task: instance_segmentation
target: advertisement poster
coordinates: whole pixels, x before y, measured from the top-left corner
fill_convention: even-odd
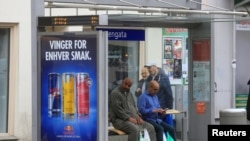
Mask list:
[[[182,59],[182,39],[181,39],[175,38],[177,39],[173,39],[172,43],[173,41],[173,58],[178,59]]]
[[[40,74],[41,88],[40,92],[41,102],[41,141],[97,141],[98,124],[97,93],[98,84],[97,75],[97,34],[71,34],[57,35],[52,34],[46,35],[41,35],[40,40]]]
[[[210,63],[208,62],[193,62],[193,100],[196,101],[209,101],[210,97],[210,74]]]
[[[182,76],[182,60],[180,59],[174,59],[174,66],[173,77],[177,79],[180,79]]]
[[[182,42],[182,38],[178,38],[170,37],[171,38],[166,38],[162,39],[164,40],[164,59],[182,59],[182,49],[183,51]]]
[[[184,28],[162,28],[162,49],[163,53],[162,62],[162,66],[165,72],[167,73],[170,80],[171,84],[176,85],[184,85],[188,84],[188,34],[188,29]]]
[[[173,58],[172,49],[172,40],[168,39],[164,39],[164,59],[172,59]]]
[[[163,37],[163,68],[165,72],[168,76],[170,80],[181,80],[183,77],[183,75],[182,75],[185,70],[184,71],[182,67],[188,64],[183,64],[182,58],[183,58],[183,38],[181,37],[171,37],[165,36],[167,37]],[[179,84],[183,82],[181,81],[176,82]],[[176,84],[175,81],[174,83]],[[185,66],[184,68],[185,69]]]
[[[166,59],[165,61],[164,59],[163,68],[164,69],[166,74],[168,75],[169,79],[173,79],[174,64],[174,59]]]

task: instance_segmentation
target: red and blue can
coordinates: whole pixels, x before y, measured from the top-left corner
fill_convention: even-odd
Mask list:
[[[89,88],[91,81],[90,77],[89,79],[89,75],[90,74],[82,72],[84,73],[77,73],[76,78],[76,88],[77,104],[77,113],[78,117],[82,117],[90,115],[89,114]]]
[[[61,101],[60,84],[60,74],[58,73],[49,73],[48,76],[48,115],[51,117],[60,116],[61,112]]]

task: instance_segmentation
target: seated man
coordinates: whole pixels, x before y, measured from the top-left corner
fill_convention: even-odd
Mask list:
[[[138,102],[138,106],[137,104],[140,113],[142,114],[143,119],[150,123],[154,126],[156,132],[157,140],[158,141],[163,141],[163,133],[165,133],[166,135],[167,131],[175,141],[176,140],[176,136],[175,129],[171,126],[164,122],[160,117],[160,115],[165,113],[165,110],[161,108],[159,103],[158,98],[156,94],[159,89],[159,85],[157,81],[153,80],[151,80],[148,85],[147,90],[147,91],[140,96],[139,95]]]
[[[152,80],[156,80],[159,84],[160,87],[157,93],[157,95],[161,108],[166,109],[166,108],[171,109],[173,109],[173,95],[171,86],[169,78],[162,68],[156,66],[154,63],[149,66],[148,66],[150,74],[150,75],[148,78],[148,82]],[[172,114],[167,114],[162,116],[163,121],[164,121],[173,127],[174,127],[174,123],[173,121]]]
[[[132,85],[132,81],[131,79],[127,77],[127,78],[123,79],[122,83],[112,91],[110,97],[109,102],[109,106],[110,120],[112,124],[115,128],[124,131],[127,135],[128,133],[128,141],[138,141],[139,137],[140,130],[146,128],[149,134],[150,138],[151,141],[156,141],[156,137],[155,130],[153,126],[147,122],[143,121],[137,109],[132,93],[130,92],[130,88]]]

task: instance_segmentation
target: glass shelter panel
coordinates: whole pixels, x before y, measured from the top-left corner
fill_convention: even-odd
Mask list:
[[[109,84],[109,93],[116,87],[118,86],[125,77],[130,77],[133,81],[133,85],[131,88],[131,92],[134,93],[137,85],[137,82],[139,78],[138,73],[139,75],[139,68],[138,70],[139,62],[139,41],[109,41],[108,54],[108,66],[109,66],[108,70],[109,76],[108,80]]]
[[[9,57],[10,39],[10,29],[0,28],[0,114],[0,133],[7,133],[8,125],[8,92],[9,66]]]

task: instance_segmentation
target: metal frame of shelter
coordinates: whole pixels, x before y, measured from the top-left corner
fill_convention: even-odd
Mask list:
[[[108,20],[109,26],[122,26],[145,27],[163,27],[167,25],[167,27],[184,27],[189,28],[194,26],[202,22],[229,22],[250,20],[248,8],[249,6],[250,0],[235,0],[234,4],[231,9],[228,9],[210,4],[207,2],[205,3],[200,0],[177,0],[179,1],[171,0],[112,0],[70,0],[45,0],[45,8],[51,9],[56,8],[69,8],[84,9],[88,9],[95,12],[96,14],[100,11],[106,11],[107,14],[109,10],[110,11],[120,11],[121,14],[108,14]],[[221,17],[216,15],[233,15],[231,16]],[[133,14],[129,13],[128,11],[133,12]],[[75,14],[78,16],[78,13]]]

